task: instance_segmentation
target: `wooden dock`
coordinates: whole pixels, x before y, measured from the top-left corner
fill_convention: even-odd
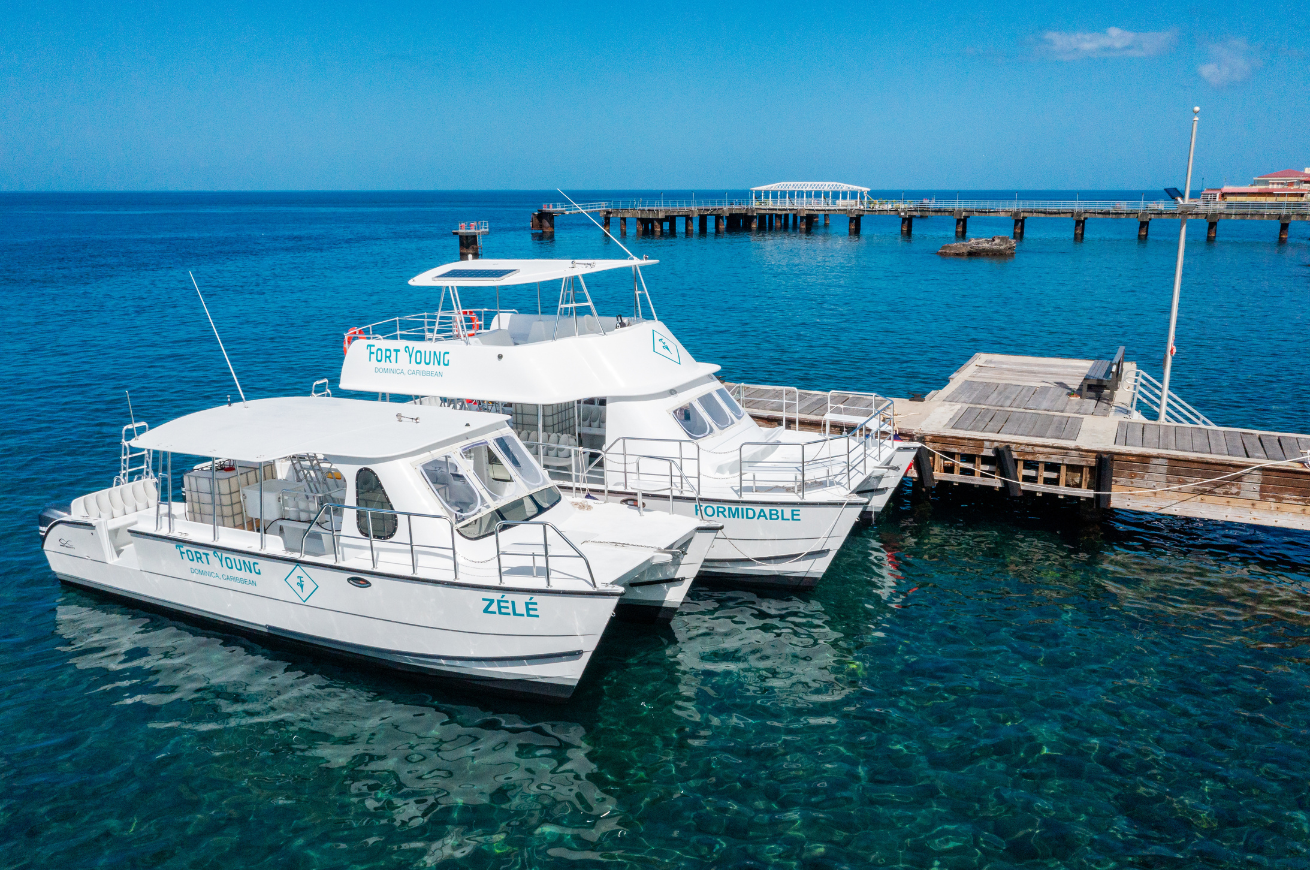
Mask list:
[[[709,233],[712,221],[713,233],[784,231],[811,232],[818,221],[827,227],[832,216],[846,216],[849,235],[860,235],[863,217],[879,216],[900,218],[900,234],[911,236],[915,219],[953,218],[956,237],[966,237],[969,217],[999,217],[1013,219],[1013,238],[1022,240],[1029,217],[1072,219],[1074,240],[1083,240],[1087,219],[1097,218],[1138,220],[1138,239],[1147,239],[1152,220],[1177,219],[1185,213],[1190,220],[1205,220],[1208,225],[1207,239],[1215,240],[1219,223],[1224,220],[1262,220],[1279,222],[1278,242],[1287,242],[1291,221],[1310,221],[1310,203],[1191,202],[1187,204],[1171,201],[905,201],[865,200],[857,201],[727,199],[721,200],[677,201],[639,200],[584,203],[546,203],[532,214],[530,225],[533,232],[554,233],[555,217],[572,214],[597,213],[605,230],[610,230],[612,217],[618,219],[619,236],[627,235],[629,219],[636,235],[677,235],[680,221],[686,236]]]
[[[1310,435],[1216,426],[1197,414],[1201,424],[1150,421],[1150,380],[1131,362],[1123,363],[1117,387],[1099,392],[1080,388],[1096,361],[978,353],[952,375],[943,388],[913,399],[894,399],[898,435],[926,446],[916,463],[920,486],[961,485],[999,489],[1013,496],[1082,498],[1099,507],[1310,530]],[[872,409],[872,400],[853,394],[794,391],[780,394],[780,388],[732,385],[753,417],[763,422],[813,430],[839,427],[863,401]],[[1180,417],[1196,413],[1175,397]],[[843,406],[841,416],[829,412],[835,404]]]

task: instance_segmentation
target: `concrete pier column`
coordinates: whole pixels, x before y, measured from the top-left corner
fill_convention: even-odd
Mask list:
[[[958,238],[964,238],[967,234],[967,222],[968,218],[965,216],[956,216],[955,236]]]
[[[603,228],[606,232],[610,230],[610,216],[608,212],[603,215]]]
[[[848,215],[848,234],[854,236],[859,236],[861,229],[861,216],[857,215]]]
[[[1216,220],[1208,221],[1206,240],[1209,241],[1216,241],[1218,221]]]
[[[619,222],[620,236],[627,236],[627,221],[626,217],[620,217]]]
[[[693,225],[695,218],[693,214],[688,214],[685,216],[684,231],[685,236],[691,236],[693,233]]]
[[[1278,243],[1286,243],[1288,240],[1290,222],[1281,222],[1278,238]]]
[[[908,215],[903,215],[901,222],[901,235],[908,236],[912,234],[913,217]]]
[[[750,214],[748,220],[749,218],[749,230],[753,232],[757,230],[758,226],[758,215],[754,214]]]
[[[1018,240],[1022,240],[1024,236],[1026,217],[1014,217],[1013,239]]]
[[[699,217],[699,232],[703,234],[707,233],[708,216],[702,213]]]
[[[1149,220],[1143,220],[1139,219],[1139,227],[1137,236],[1139,240],[1144,240],[1148,238],[1149,225],[1150,221]]]
[[[554,233],[554,214],[550,212],[540,210],[533,213],[530,226],[532,231],[537,232]]]
[[[1074,241],[1082,241],[1084,237],[1086,218],[1075,218],[1074,237]]]
[[[655,236],[663,236],[664,220],[663,216],[653,219],[653,228]]]
[[[481,254],[480,241],[480,235],[476,233],[469,233],[461,234],[456,231],[459,241],[459,257],[460,261],[479,259]]]
[[[725,219],[724,215],[720,214],[715,216],[715,234],[721,234],[725,232]]]
[[[830,223],[830,216],[828,213],[824,213],[823,218],[823,226],[828,227]]]

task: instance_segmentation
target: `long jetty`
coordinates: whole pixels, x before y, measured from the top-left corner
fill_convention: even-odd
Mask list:
[[[628,235],[628,221],[632,219],[634,233],[642,235],[676,235],[680,220],[687,236],[712,232],[812,231],[817,220],[827,227],[832,216],[846,216],[849,235],[859,235],[864,216],[899,217],[901,235],[911,235],[915,219],[948,217],[955,219],[955,236],[965,238],[969,217],[1012,218],[1014,239],[1022,239],[1028,218],[1071,218],[1075,240],[1082,240],[1088,218],[1138,220],[1138,239],[1147,239],[1151,220],[1183,217],[1208,222],[1207,239],[1214,240],[1221,220],[1261,220],[1279,222],[1278,242],[1286,242],[1292,221],[1310,221],[1310,203],[1181,202],[1173,201],[1080,201],[1004,200],[1000,201],[831,200],[820,198],[775,198],[767,199],[666,201],[660,200],[636,200],[581,203],[546,203],[532,214],[530,226],[533,232],[554,233],[556,217],[587,213],[598,214],[606,231],[610,230],[612,219],[617,218],[619,235]]]
[[[1310,530],[1310,435],[1216,425],[1170,391],[1165,422],[1159,422],[1160,384],[1122,355],[1122,349],[1109,360],[1093,360],[978,353],[952,374],[945,386],[928,394],[893,400],[898,436],[924,444],[914,463],[917,490],[922,494],[944,485],[978,487],[1014,496],[1071,498],[1090,509],[1114,509]],[[745,384],[729,384],[749,414],[762,423],[812,431],[835,431],[849,427],[877,399],[868,394],[812,391]]]

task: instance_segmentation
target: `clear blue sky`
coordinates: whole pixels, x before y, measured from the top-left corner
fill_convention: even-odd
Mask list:
[[[986,4],[633,3],[244,4],[5,3],[0,12],[0,190],[681,188],[734,189],[780,180],[839,180],[882,189],[1130,189],[1182,184],[1190,105],[1202,106],[1196,181],[1242,183],[1266,171],[1310,166],[1310,38],[1304,5],[1287,2],[1137,2]]]

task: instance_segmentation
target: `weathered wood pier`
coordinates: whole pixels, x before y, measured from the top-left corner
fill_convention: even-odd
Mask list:
[[[546,203],[532,215],[530,227],[534,232],[553,233],[557,216],[587,213],[598,214],[607,232],[617,218],[619,236],[627,236],[631,219],[633,232],[640,235],[677,235],[680,225],[687,236],[710,233],[786,231],[811,232],[818,221],[828,227],[832,216],[845,216],[849,235],[860,235],[863,217],[899,217],[901,235],[911,235],[915,219],[954,218],[956,237],[965,237],[970,217],[997,217],[1013,219],[1013,238],[1022,240],[1028,218],[1061,218],[1072,220],[1074,240],[1083,240],[1087,219],[1138,220],[1138,239],[1147,239],[1152,220],[1177,219],[1185,214],[1191,220],[1204,220],[1208,223],[1207,239],[1215,240],[1220,220],[1252,220],[1275,221],[1279,223],[1278,242],[1287,242],[1291,222],[1310,221],[1310,203],[1177,202],[1173,201],[893,201],[859,198],[787,197],[742,199],[675,201],[650,200],[612,201],[577,204]]]
[[[1310,530],[1310,435],[1217,426],[1171,393],[1166,423],[1158,422],[1159,384],[1120,355],[1101,361],[978,353],[952,375],[945,386],[926,395],[894,400],[898,434],[925,445],[915,462],[917,485],[925,491],[943,485],[984,487],[1015,496],[1074,498],[1096,508],[1109,508]],[[753,417],[762,422],[818,431],[841,428],[866,398],[859,395],[732,385]]]

